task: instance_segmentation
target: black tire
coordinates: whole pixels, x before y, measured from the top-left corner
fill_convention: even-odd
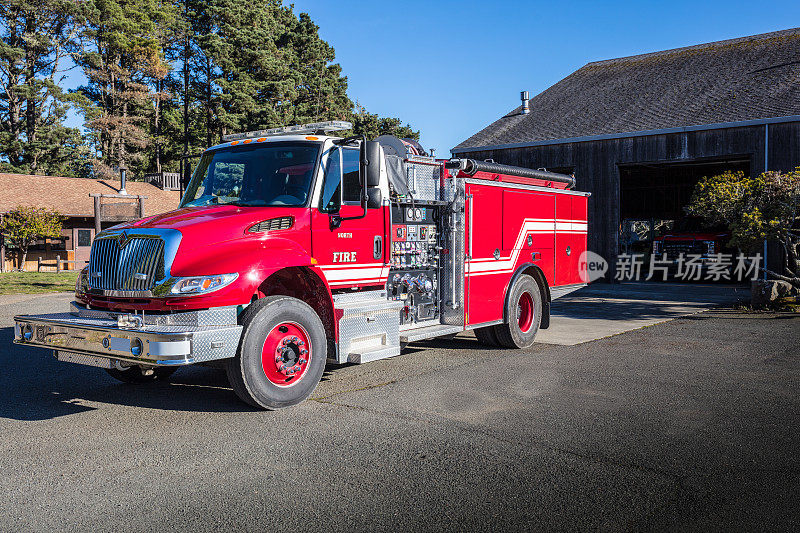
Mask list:
[[[145,374],[145,369],[136,365],[121,370],[117,368],[106,369],[107,373],[118,380],[127,383],[146,383],[156,381],[166,381],[177,369],[177,367],[157,367],[152,369],[152,373]]]
[[[315,389],[321,378],[325,368],[327,352],[327,341],[324,326],[316,313],[308,304],[297,299],[285,296],[270,296],[256,301],[248,306],[240,317],[240,322],[244,327],[236,357],[228,360],[226,370],[229,381],[234,391],[241,400],[252,406],[271,410],[295,405],[306,399]],[[308,336],[308,354],[307,365],[296,381],[290,382],[292,378],[287,378],[284,386],[278,385],[267,377],[267,371],[262,363],[262,355],[268,335],[277,328],[282,328],[285,323],[296,324]]]
[[[494,326],[487,326],[489,327],[476,328],[474,332],[479,342],[484,345],[489,346],[496,347],[501,346],[496,334]]]
[[[542,307],[542,298],[540,289],[537,282],[531,276],[523,274],[517,278],[510,290],[506,302],[505,316],[507,317],[507,322],[494,327],[497,338],[501,345],[508,348],[526,349],[533,345],[535,337],[541,323]],[[533,314],[526,329],[520,325],[520,303],[525,294],[530,298]],[[529,322],[523,320],[525,324]]]

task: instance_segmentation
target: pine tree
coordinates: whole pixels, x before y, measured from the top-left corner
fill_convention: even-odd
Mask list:
[[[419,140],[419,131],[413,130],[409,124],[403,125],[399,118],[389,117],[381,117],[378,115],[367,112],[366,109],[357,102],[354,110],[350,118],[353,124],[353,133],[360,135],[364,135],[369,139],[382,135],[392,135],[401,138],[407,138]]]
[[[347,78],[343,76],[341,66],[333,62],[335,58],[335,51],[328,43],[320,38],[318,32],[319,28],[306,13],[301,13],[298,18],[293,19],[288,31],[289,49],[293,59],[286,74],[293,82],[291,104],[292,116],[283,123],[299,123],[323,120],[349,120],[354,105],[347,95]]]
[[[156,41],[164,59],[151,68],[145,70],[142,76],[151,89],[151,104],[148,134],[151,140],[149,144],[147,169],[160,173],[164,159],[164,147],[170,144],[168,139],[164,135],[164,130],[169,131],[169,127],[165,127],[165,117],[179,88],[174,79],[169,76],[172,70],[172,63],[176,61],[182,50],[181,44],[188,28],[184,19],[181,15],[182,5],[177,1],[171,0],[163,3],[162,8],[153,14],[153,37]]]
[[[2,32],[0,43],[0,153],[5,161],[3,167],[17,172],[75,174],[81,172],[81,162],[85,160],[87,150],[77,129],[64,127],[67,111],[77,97],[65,93],[58,85],[63,79],[63,65],[65,57],[75,50],[78,35],[82,27],[82,5],[68,0],[8,0],[0,4],[0,25]]]
[[[341,119],[354,121],[356,132],[374,136],[387,133],[416,138],[419,134],[397,119],[380,117],[355,106],[347,94],[347,80],[335,58],[335,49],[319,37],[319,28],[306,13],[296,14],[279,0],[248,4],[232,0],[87,0],[88,12],[85,46],[78,58],[90,82],[79,90],[88,104],[83,106],[90,135],[98,153],[93,168],[95,175],[116,175],[116,167],[130,166],[132,177],[153,171],[178,170],[182,153],[193,154],[220,141],[228,133],[323,120]]]
[[[151,141],[146,128],[150,103],[157,97],[147,81],[163,79],[169,70],[159,38],[158,21],[171,18],[175,5],[154,0],[91,0],[87,28],[88,45],[78,59],[90,83],[80,91],[94,104],[94,108],[87,111],[87,127],[93,131],[99,157],[95,161],[95,175],[110,177],[116,174],[116,169],[125,168],[131,163],[140,165],[145,155],[144,149]]]

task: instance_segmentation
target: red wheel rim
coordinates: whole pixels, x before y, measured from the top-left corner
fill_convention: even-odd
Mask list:
[[[285,322],[275,326],[266,337],[262,351],[262,364],[265,375],[270,382],[278,386],[287,387],[299,382],[309,366],[312,355],[312,349],[308,334],[304,328],[298,324],[291,322]]]
[[[534,302],[529,292],[523,292],[520,297],[517,305],[518,317],[518,323],[520,330],[524,333],[530,330],[533,323],[534,315]]]

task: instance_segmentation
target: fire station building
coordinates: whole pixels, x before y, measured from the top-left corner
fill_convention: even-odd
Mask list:
[[[589,248],[611,260],[624,249],[624,228],[634,221],[649,221],[651,229],[657,222],[681,219],[698,179],[730,169],[754,175],[768,170],[790,170],[800,165],[800,28],[627,57],[589,63],[456,146],[452,155],[576,175],[576,189],[593,193],[589,203]]]

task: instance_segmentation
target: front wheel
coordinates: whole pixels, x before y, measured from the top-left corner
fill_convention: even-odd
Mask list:
[[[327,352],[327,341],[324,327],[319,317],[309,305],[294,298],[283,296],[273,296],[260,299],[248,306],[242,314],[241,322],[244,327],[237,356],[229,360],[226,369],[229,380],[234,391],[241,400],[253,406],[268,409],[274,409],[291,406],[301,402],[311,394],[321,379],[325,367]]]
[[[541,323],[542,299],[540,288],[534,278],[528,275],[520,275],[510,289],[506,304],[506,323],[495,326],[496,336],[501,345],[510,348],[528,348],[533,345],[535,336]]]

